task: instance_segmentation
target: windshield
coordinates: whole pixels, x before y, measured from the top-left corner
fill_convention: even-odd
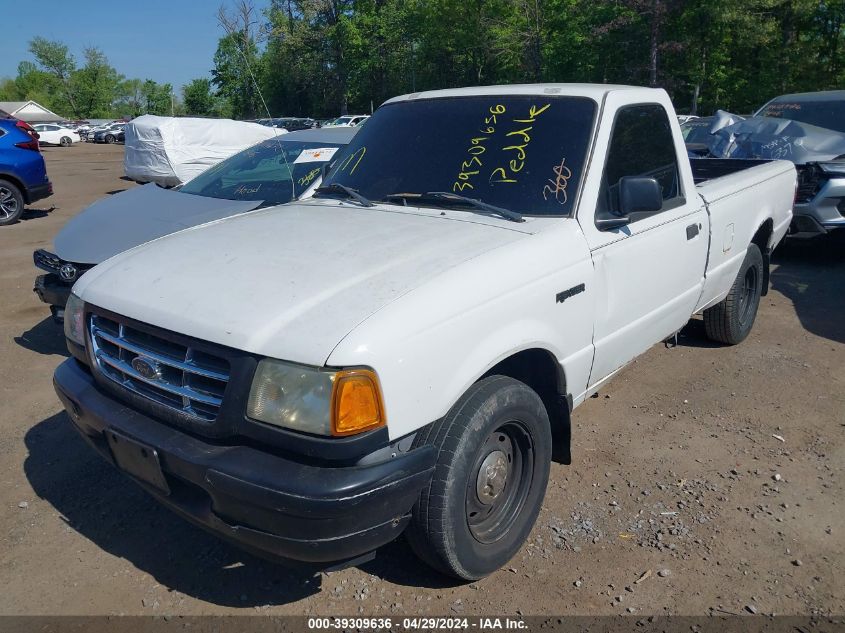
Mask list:
[[[326,184],[337,183],[355,189],[368,199],[379,201],[392,194],[438,192],[451,192],[523,214],[532,215],[568,215],[572,210],[581,178],[596,108],[595,102],[584,97],[514,96],[481,96],[403,101],[381,107],[368,121],[335,163]]]
[[[710,130],[714,120],[710,117],[694,119],[681,125],[681,129],[684,140],[686,144],[709,143],[713,139]]]
[[[762,107],[756,116],[762,116],[783,118],[840,132],[845,133],[845,100],[821,100],[817,101],[803,100],[785,100],[777,99]]]
[[[265,206],[281,204],[291,201],[292,181],[295,199],[302,195],[320,175],[322,166],[331,160],[340,144],[328,142],[309,142],[268,139],[223,161],[207,170],[184,185],[180,191],[201,196],[234,200],[263,200]]]

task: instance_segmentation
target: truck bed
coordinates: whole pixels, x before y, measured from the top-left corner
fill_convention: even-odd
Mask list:
[[[691,164],[697,191],[706,204],[709,218],[711,243],[707,265],[705,286],[697,310],[703,310],[724,298],[733,282],[745,255],[747,247],[766,219],[770,220],[768,238],[761,249],[766,257],[768,248],[781,239],[789,224],[796,179],[795,167],[791,162],[780,160],[714,159],[692,159]]]
[[[756,166],[772,162],[771,160],[759,159],[745,159],[691,158],[690,160],[694,181],[696,185],[711,180],[736,173]]]

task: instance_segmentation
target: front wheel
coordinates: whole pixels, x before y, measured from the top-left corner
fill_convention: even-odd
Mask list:
[[[72,144],[72,140],[70,137],[64,136],[60,138],[60,145],[63,147],[67,147],[71,145]]]
[[[703,314],[705,331],[709,339],[719,342],[732,345],[742,342],[750,332],[756,317],[762,292],[762,286],[764,274],[764,263],[759,247],[752,243],[748,248],[744,260],[732,287],[726,298],[721,302],[705,310]]]
[[[463,580],[474,580],[488,575],[509,561],[524,543],[537,518],[544,497],[550,469],[552,440],[548,414],[539,396],[525,384],[506,376],[491,376],[474,384],[444,418],[421,431],[415,439],[415,446],[432,444],[439,454],[432,480],[422,491],[413,511],[413,517],[406,534],[412,549],[424,561],[439,571]]]
[[[105,142],[108,144],[113,144],[115,141],[115,137],[111,135],[107,135],[105,138]]]

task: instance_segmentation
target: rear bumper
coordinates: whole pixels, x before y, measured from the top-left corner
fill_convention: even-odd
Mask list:
[[[46,183],[38,186],[29,187],[26,192],[26,202],[30,204],[50,196],[53,194],[53,186],[51,182]]]
[[[341,467],[296,461],[247,446],[224,446],[212,444],[145,416],[98,390],[92,376],[73,358],[61,364],[54,374],[54,386],[79,434],[108,461],[115,464],[104,431],[113,430],[155,449],[170,491],[169,495],[139,480],[135,480],[159,501],[183,517],[252,552],[280,562],[297,561],[321,568],[357,559],[396,538],[406,526],[419,491],[432,475],[435,458],[433,447],[422,447],[370,465]]]

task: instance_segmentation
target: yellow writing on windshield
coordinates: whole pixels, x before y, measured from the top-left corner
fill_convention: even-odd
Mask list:
[[[452,187],[452,192],[460,192],[466,189],[475,189],[470,180],[479,173],[483,164],[481,157],[486,151],[486,146],[485,142],[489,140],[491,135],[495,133],[498,117],[506,112],[505,105],[497,104],[488,109],[489,116],[485,117],[484,124],[478,131],[485,136],[475,136],[470,139],[470,144],[466,151],[467,159],[461,162],[461,169]]]
[[[339,164],[338,169],[339,172],[348,171],[349,174],[353,174],[357,168],[366,153],[366,146],[363,146],[349,155]]]
[[[321,171],[321,168],[317,167],[298,179],[298,184],[303,187],[309,185],[316,177]]]
[[[492,183],[518,183],[517,174],[524,168],[527,155],[527,148],[531,141],[531,133],[537,118],[552,105],[547,104],[541,107],[534,105],[530,106],[527,118],[514,118],[511,122],[518,125],[505,134],[506,139],[512,144],[502,147],[502,152],[506,154],[504,165],[493,169],[488,180]]]

